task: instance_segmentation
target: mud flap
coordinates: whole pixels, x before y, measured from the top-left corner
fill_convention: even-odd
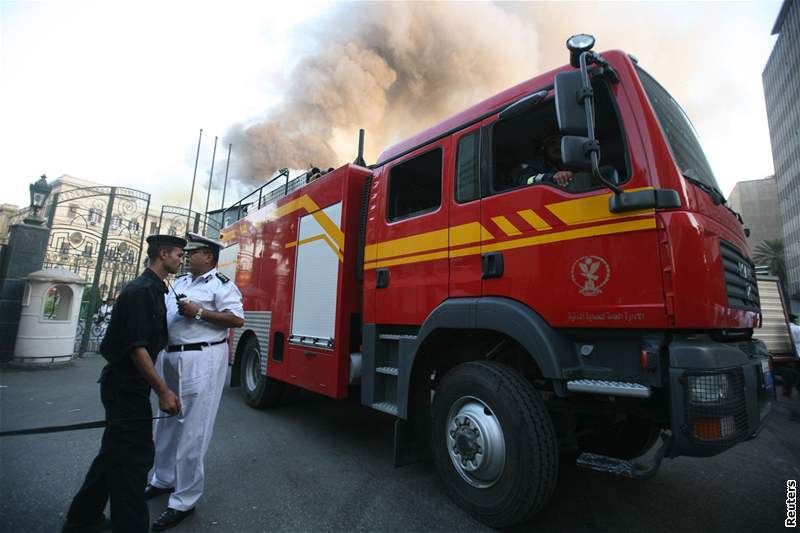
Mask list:
[[[394,457],[393,462],[395,467],[404,466],[420,462],[431,460],[432,456],[429,439],[416,437],[419,433],[408,420],[396,419],[394,427]]]

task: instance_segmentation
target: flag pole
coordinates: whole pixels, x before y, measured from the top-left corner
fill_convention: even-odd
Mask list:
[[[192,211],[193,195],[194,190],[200,150],[203,131],[202,128],[200,130],[197,149],[196,158],[194,169],[192,185],[190,194],[190,198],[187,216],[186,231],[189,232],[190,230],[190,220]]]
[[[207,235],[208,210],[209,206],[210,195],[212,182],[213,178],[213,172],[215,160],[216,149],[218,137],[215,136],[213,153],[212,158],[211,166],[209,174],[209,181],[207,193],[207,197],[204,215],[204,226],[203,235]]]
[[[227,157],[225,176],[223,189],[221,205],[220,209],[224,209],[224,203],[226,192],[228,177],[228,172],[232,147],[232,144],[229,144],[228,156]]]

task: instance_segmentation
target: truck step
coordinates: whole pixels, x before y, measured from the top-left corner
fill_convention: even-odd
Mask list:
[[[673,442],[672,436],[662,432],[661,441],[657,448],[653,447],[642,455],[632,460],[625,460],[593,453],[585,452],[580,455],[576,461],[577,466],[597,471],[635,479],[644,480],[653,477],[657,472],[663,459],[671,449]]]
[[[382,402],[378,403],[374,403],[370,406],[374,409],[396,416],[398,412],[397,405],[391,402]]]
[[[577,458],[576,462],[577,466],[597,471],[630,478],[636,478],[634,472],[636,468],[632,462],[602,455],[584,452]]]
[[[572,380],[567,382],[567,389],[572,392],[588,393],[640,398],[649,398],[652,393],[650,387],[637,383],[601,380],[584,379],[580,380]]]
[[[412,340],[410,341],[416,340],[417,337],[414,335],[390,334],[380,334],[378,339],[385,340],[391,340],[395,341],[404,340]]]
[[[382,374],[396,376],[398,376],[399,372],[398,368],[390,366],[384,366],[376,368],[376,372]]]

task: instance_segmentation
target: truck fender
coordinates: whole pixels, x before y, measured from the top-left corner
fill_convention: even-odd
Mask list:
[[[537,365],[546,379],[562,379],[562,368],[578,366],[576,352],[571,343],[549,326],[541,316],[529,307],[515,300],[499,297],[481,297],[477,298],[449,299],[445,301],[432,311],[420,329],[410,364],[412,369],[417,355],[428,337],[435,331],[442,328],[491,330],[502,333],[518,342],[530,355]]]

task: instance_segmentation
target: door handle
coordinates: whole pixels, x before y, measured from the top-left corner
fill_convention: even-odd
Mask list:
[[[498,278],[502,276],[504,271],[504,263],[503,254],[500,252],[493,252],[482,255],[482,279]]]
[[[389,268],[376,269],[376,288],[384,288],[388,287],[389,283]]]

